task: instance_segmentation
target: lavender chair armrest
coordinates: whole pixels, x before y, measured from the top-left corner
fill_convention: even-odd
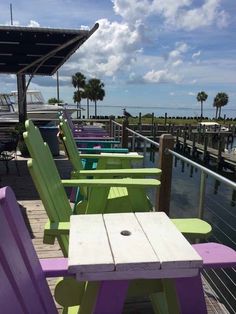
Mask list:
[[[65,277],[72,276],[72,275],[68,273],[68,259],[66,258],[51,258],[47,259],[41,259],[39,260],[43,271],[45,275],[45,277]]]
[[[194,248],[202,258],[203,260],[203,268],[223,268],[232,267],[236,266],[236,251],[224,245],[216,243],[202,243],[200,244],[194,244],[193,246]]]

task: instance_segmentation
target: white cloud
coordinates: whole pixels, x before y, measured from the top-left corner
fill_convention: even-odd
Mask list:
[[[162,70],[156,71],[152,70],[148,72],[143,76],[144,81],[145,81],[149,83],[178,83],[180,79],[178,76],[178,75],[171,73],[167,70]]]
[[[20,22],[16,20],[13,20],[13,26],[20,26]],[[11,21],[7,21],[5,24],[5,26],[10,26],[11,25]]]
[[[127,21],[133,23],[133,21],[142,20],[150,14],[150,1],[148,0],[112,0],[113,4],[113,8],[115,13],[121,16]]]
[[[67,70],[75,68],[78,68],[77,61],[80,66],[80,70],[86,74],[86,75],[113,76],[120,72],[130,71],[131,67],[135,62],[137,56],[142,53],[140,30],[140,24],[136,23],[131,30],[127,23],[110,22],[109,20],[105,19],[98,20],[99,28],[92,36],[78,51],[65,66]]]
[[[188,48],[188,45],[185,43],[176,43],[176,48],[169,53],[169,59],[175,59],[180,57],[183,53],[187,52]]]
[[[224,27],[228,25],[229,15],[225,11],[220,8],[221,0],[203,0],[203,4],[199,5],[198,1],[188,0],[112,0],[115,13],[123,17],[127,22],[132,23],[138,20],[144,21],[146,19],[151,16],[156,16],[164,19],[164,25],[167,27],[183,29],[190,31],[198,28],[215,24],[219,27]]]
[[[220,27],[225,27],[228,23],[228,15],[224,10],[220,10],[220,6],[221,0],[205,0],[202,6],[187,10],[186,8],[179,11],[173,18],[172,25],[178,28],[183,29],[190,31],[202,27],[213,25],[215,24]],[[219,17],[223,22],[219,24]]]
[[[37,22],[33,20],[29,20],[31,21],[25,26],[29,27],[40,27],[40,24]],[[13,20],[13,25],[16,26],[23,26],[25,25],[23,25],[17,20]],[[9,21],[5,23],[6,26],[10,26],[11,25],[11,21]]]
[[[188,95],[191,96],[196,96],[196,93],[192,92],[188,92]]]
[[[176,67],[184,63],[183,62],[180,58],[179,60],[174,61],[172,64],[173,67]]]
[[[33,20],[30,20],[29,24],[26,26],[31,27],[40,27],[40,24],[37,22]]]
[[[192,59],[194,59],[200,56],[201,55],[201,51],[200,50],[197,52],[192,54]]]

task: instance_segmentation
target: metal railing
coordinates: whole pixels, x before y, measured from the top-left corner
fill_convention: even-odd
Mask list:
[[[167,149],[164,154],[171,154],[176,160],[180,160],[182,164],[190,165],[193,169],[197,169],[199,175],[199,179],[197,192],[198,196],[197,217],[207,219],[213,228],[213,233],[211,237],[211,241],[217,242],[228,245],[236,249],[235,235],[236,231],[234,222],[236,222],[236,214],[227,208],[225,204],[221,204],[221,200],[226,196],[224,191],[219,197],[219,201],[217,198],[213,198],[208,194],[206,195],[207,188],[215,190],[220,183],[228,189],[232,189],[233,193],[231,194],[235,195],[235,209],[236,207],[236,183],[217,173],[194,161],[185,157],[171,149]],[[235,275],[236,269],[227,270],[221,269],[219,270],[215,270],[203,271],[205,286],[210,287],[207,296],[208,302],[212,304],[212,309],[213,313],[233,313],[236,297],[233,292],[235,292],[236,282],[232,279]],[[131,142],[131,150],[135,151],[135,141],[142,141],[142,153],[144,157],[144,160],[147,160],[148,149],[148,145],[151,145],[156,148],[160,147],[159,143],[146,137],[139,133],[127,127],[126,128],[129,134],[129,142]],[[114,135],[116,132],[121,140],[122,137],[122,125],[114,121]],[[214,187],[210,182],[210,178],[217,182]],[[229,221],[227,222],[223,214],[229,216]],[[207,199],[211,206],[205,204]],[[220,211],[218,214],[216,210],[217,206]],[[153,167],[158,164],[153,162]],[[219,305],[219,300],[223,303]]]
[[[206,178],[207,175],[211,176],[221,182],[236,190],[236,182],[234,182],[205,167],[194,161],[185,157],[182,155],[172,150],[168,149],[165,153],[170,154],[190,165],[200,170],[201,172],[200,188],[199,189],[200,193],[199,198],[199,218],[203,218],[204,205]],[[127,131],[132,134],[132,141],[131,150],[134,151],[135,147],[135,140],[138,139],[142,139],[144,145],[142,150],[144,158],[145,159],[147,155],[147,143],[151,144],[156,147],[159,148],[159,143],[146,137],[139,133],[129,128],[126,128]],[[123,124],[118,123],[113,120],[112,122],[115,127],[113,134],[117,134],[118,132],[118,138],[121,139],[122,125]]]

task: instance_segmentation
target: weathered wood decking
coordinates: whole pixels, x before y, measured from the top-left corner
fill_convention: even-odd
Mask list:
[[[17,199],[20,205],[33,242],[39,258],[58,257],[63,255],[57,243],[52,246],[43,244],[43,233],[44,225],[47,220],[47,217],[44,208],[28,172],[26,159],[19,157],[17,162],[20,170],[20,176],[18,176],[14,163],[16,161],[11,161],[9,166],[10,168],[10,172],[7,176],[4,164],[0,162],[0,185],[3,186],[10,185],[14,191]],[[127,301],[124,313],[146,313],[144,314],[153,313],[148,299],[137,300],[137,298]],[[227,313],[221,305],[216,300],[212,295],[211,297],[212,291],[208,289],[206,294],[206,298],[208,309],[208,313]],[[62,178],[70,178],[71,165],[63,155],[55,159],[57,166]],[[56,280],[56,279],[48,279],[52,294]],[[62,313],[60,306],[58,306],[59,313]]]

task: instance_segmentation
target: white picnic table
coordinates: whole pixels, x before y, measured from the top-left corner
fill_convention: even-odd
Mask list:
[[[164,212],[141,212],[139,213],[128,213],[83,215],[71,216],[69,246],[68,269],[70,273],[75,274],[78,280],[87,281],[101,281],[103,285],[96,302],[94,313],[107,313],[111,311],[114,313],[121,313],[129,280],[136,279],[167,278],[182,278],[199,276],[199,271],[203,263],[202,259],[190,244],[179,231]],[[107,299],[108,291],[111,295],[119,290],[120,297],[111,297],[116,300],[115,304],[109,305]],[[109,311],[107,312],[108,305]]]

